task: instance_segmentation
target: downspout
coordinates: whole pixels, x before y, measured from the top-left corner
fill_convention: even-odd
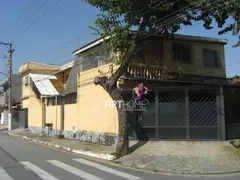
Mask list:
[[[41,131],[42,135],[44,133],[43,128],[44,130],[44,116],[45,118],[44,113],[45,115],[44,108],[45,110],[44,105],[44,99],[41,95],[42,109],[42,133]]]
[[[56,123],[56,130],[55,135],[57,135],[57,120],[58,116],[57,109],[57,97],[56,95],[55,99],[56,113],[56,120],[55,125]]]

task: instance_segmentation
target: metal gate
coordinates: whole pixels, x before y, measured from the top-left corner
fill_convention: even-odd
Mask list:
[[[240,137],[240,113],[239,109],[240,105],[240,87],[224,87],[224,88],[225,114],[226,132],[226,139],[239,139]]]
[[[14,128],[28,128],[28,110],[27,108],[25,109],[14,110],[12,116],[13,120],[13,124]]]
[[[154,140],[218,140],[219,138],[218,112],[217,89],[215,88],[197,88],[161,89],[159,88],[152,91],[144,97],[147,99],[148,103],[145,110],[140,112],[142,120],[139,120],[139,112],[129,112],[129,117],[130,131],[129,136],[136,139],[146,138]],[[129,99],[129,92],[124,91],[123,95],[126,101]]]

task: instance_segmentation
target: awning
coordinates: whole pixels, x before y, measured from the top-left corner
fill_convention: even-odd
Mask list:
[[[31,78],[33,82],[36,86],[36,87],[39,91],[42,96],[44,95],[46,96],[56,95],[60,94],[58,92],[53,85],[50,80],[51,79],[57,79],[56,76],[52,75],[35,74],[29,74],[29,75]]]

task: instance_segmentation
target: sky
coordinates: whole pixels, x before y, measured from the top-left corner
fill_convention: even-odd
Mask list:
[[[7,42],[12,42],[15,50],[13,56],[13,72],[17,73],[20,66],[29,61],[37,61],[37,62],[61,65],[75,57],[71,53],[76,49],[97,38],[89,28],[88,26],[93,24],[99,12],[99,10],[80,0],[6,0],[1,0],[0,5],[0,41]],[[228,43],[225,47],[225,56],[226,60],[227,76],[230,77],[236,74],[240,74],[239,68],[240,66],[240,48],[232,48],[232,45],[237,42],[237,36],[233,36],[231,32],[221,36],[218,36],[217,29],[209,30],[208,31],[203,28],[201,23],[197,22],[193,26],[187,27],[183,27],[177,34],[184,34],[202,36],[227,39]],[[0,44],[0,72],[7,73],[7,59],[3,56],[8,54],[8,48]],[[0,80],[5,79],[4,75],[0,74]]]

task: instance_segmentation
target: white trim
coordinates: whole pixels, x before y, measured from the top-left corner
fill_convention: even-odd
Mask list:
[[[81,49],[80,49],[73,54],[76,55],[88,49],[101,43],[102,41],[103,43],[103,38],[99,40],[91,44],[90,44],[87,46]]]
[[[227,45],[228,41],[229,40],[223,39],[214,38],[198,36],[194,36],[179,34],[173,34],[173,38],[174,37],[177,39],[183,40],[198,41],[210,42],[217,43],[226,43]],[[103,43],[103,38],[95,42],[90,44],[87,46],[83,48],[81,48],[75,52],[74,51],[74,55],[76,55],[84,51],[101,43],[102,41]],[[106,37],[106,39],[108,39],[111,37]],[[162,36],[160,35],[154,35],[157,36]]]
[[[95,42],[90,44],[87,46],[83,48],[80,48],[78,51],[74,52],[74,55],[76,55],[86,50],[99,44],[104,41],[104,37],[103,39],[102,37],[101,39]],[[110,36],[106,37],[105,39],[109,39],[111,37]]]
[[[60,71],[63,71],[69,68],[73,67],[74,61],[72,61],[60,67]]]

